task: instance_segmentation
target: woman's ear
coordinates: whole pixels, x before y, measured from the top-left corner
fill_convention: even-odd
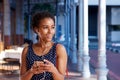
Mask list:
[[[36,30],[36,33],[39,34],[39,32],[40,31]]]
[[[40,31],[36,28],[34,28],[34,31],[37,35],[39,32]]]
[[[41,37],[41,36],[40,32],[38,28],[34,28],[35,33],[40,37]]]

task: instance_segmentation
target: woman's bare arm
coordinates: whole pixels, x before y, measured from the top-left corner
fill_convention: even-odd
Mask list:
[[[65,75],[66,71],[67,63],[67,54],[66,50],[64,46],[60,44],[57,44],[56,49],[57,61],[56,62],[57,66],[56,64],[57,71],[53,73],[54,80],[64,80]]]
[[[21,58],[21,62],[20,75],[20,79],[23,80],[30,80],[33,75],[32,71],[30,70],[27,71],[26,66],[26,56],[28,49],[28,47],[25,47],[23,50]]]

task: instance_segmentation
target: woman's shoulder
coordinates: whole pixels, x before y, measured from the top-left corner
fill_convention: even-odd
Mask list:
[[[56,46],[56,51],[66,51],[65,46],[63,44],[59,43],[57,43]]]
[[[28,51],[28,47],[30,46],[26,46],[26,48],[25,46],[22,52],[22,55],[26,55]]]
[[[56,45],[56,55],[59,57],[63,57],[67,56],[67,52],[65,46],[63,44],[59,43]]]
[[[65,48],[63,44],[59,43],[56,43],[56,48]]]
[[[53,42],[54,46],[56,46],[56,48],[65,48],[63,44],[58,42]]]

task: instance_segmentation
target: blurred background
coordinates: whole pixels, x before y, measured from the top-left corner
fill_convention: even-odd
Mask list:
[[[105,50],[103,50],[103,54],[109,52],[113,54],[117,53],[117,56],[119,56],[120,48],[120,36],[119,38],[120,32],[120,1],[118,0],[106,0],[106,4],[103,8],[100,3],[101,2],[105,2],[101,0],[0,0],[0,49],[1,71],[3,71],[3,69],[12,71],[13,73],[13,69],[17,69],[12,65],[19,66],[16,68],[19,70],[21,53],[24,47],[28,45],[36,42],[36,35],[31,29],[31,18],[34,13],[41,11],[48,11],[52,13],[55,17],[56,21],[56,34],[53,39],[56,42],[58,42],[62,44],[66,47],[68,55],[68,64],[68,69],[79,72],[78,73],[78,77],[80,77],[82,72],[84,72],[84,68],[83,64],[87,64],[87,70],[88,74],[87,75],[89,76],[91,72],[96,74],[94,69],[99,68],[94,64],[98,62],[93,62],[97,60],[98,60],[99,55],[97,53],[100,53],[99,50],[101,50],[100,46],[105,47]],[[109,64],[114,64],[108,62],[112,62],[112,61],[108,61],[106,65],[106,60],[104,60],[103,63],[104,61],[102,68],[108,68],[110,71],[108,76],[114,78],[112,77],[116,78],[110,80],[120,80],[120,73],[116,72],[119,70],[116,67],[114,69],[118,70],[114,70],[113,71],[113,66],[109,68]],[[104,10],[106,15],[103,15],[103,22],[106,26],[103,25],[104,29],[102,29],[104,34],[102,34],[102,32],[99,27],[101,27],[100,22],[99,17],[101,17],[99,10],[100,8]],[[86,63],[84,63],[85,56],[87,56]],[[103,60],[105,58],[106,59],[106,54],[104,54]],[[111,60],[110,59],[111,57],[107,57],[107,60]],[[96,53],[95,56],[91,53]],[[101,40],[102,35],[104,38]],[[101,44],[102,40],[104,45]],[[69,67],[70,64],[74,65]],[[3,76],[2,72],[1,74],[3,78]],[[82,73],[86,76],[87,78],[86,74]],[[0,80],[4,80],[5,79],[0,79]],[[117,58],[117,60],[115,62],[119,60]],[[86,27],[87,24],[87,29]],[[90,64],[89,62],[90,59]],[[15,63],[17,64],[12,64]],[[89,68],[90,65],[90,70]]]

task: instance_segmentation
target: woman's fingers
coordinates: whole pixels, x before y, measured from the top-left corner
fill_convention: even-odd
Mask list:
[[[45,61],[36,61],[33,65],[34,72],[35,74],[39,74],[47,71],[47,72],[51,72],[55,70],[55,68],[54,64],[47,60],[43,60]]]
[[[54,64],[47,60],[45,60],[43,61],[47,64],[44,65],[44,70],[49,72],[53,72],[56,68],[55,68]]]
[[[35,74],[39,74],[44,72],[45,71],[44,68],[44,62],[40,61],[35,61],[32,68],[33,71],[31,71]]]

